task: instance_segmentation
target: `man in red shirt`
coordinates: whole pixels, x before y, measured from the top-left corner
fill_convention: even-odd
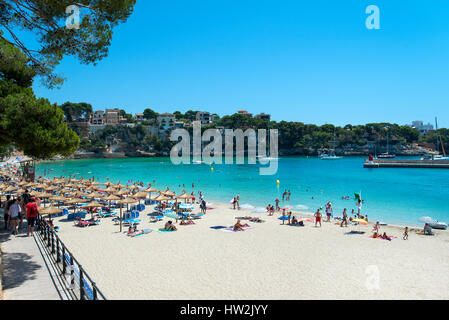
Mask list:
[[[28,224],[27,235],[28,237],[31,229],[31,235],[33,236],[34,227],[35,221],[37,217],[38,213],[38,209],[37,205],[35,201],[36,200],[35,197],[32,197],[30,202],[26,205],[26,216]]]

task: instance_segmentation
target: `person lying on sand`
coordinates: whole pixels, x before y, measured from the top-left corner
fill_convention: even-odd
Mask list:
[[[294,225],[298,223],[298,221],[295,216],[293,216],[291,221],[291,225],[292,224]]]
[[[244,231],[243,227],[249,227],[249,226],[246,222],[245,224],[241,224],[240,220],[237,220],[237,223],[233,226],[233,230],[236,231],[241,230],[239,231]]]
[[[172,223],[172,221],[168,221],[165,225],[164,230],[171,230],[176,231],[177,229]]]
[[[188,220],[182,219],[180,223],[180,225],[190,225],[195,224],[194,221],[190,220]]]
[[[391,241],[391,237],[387,236],[388,235],[384,232],[382,236],[381,237],[381,238],[386,240]]]

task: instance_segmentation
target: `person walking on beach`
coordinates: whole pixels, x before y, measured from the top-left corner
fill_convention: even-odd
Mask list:
[[[33,236],[35,221],[37,217],[38,213],[38,208],[36,203],[35,202],[35,197],[31,197],[30,201],[26,206],[26,216],[28,225],[27,232],[27,238],[30,234],[30,230],[31,232],[31,236]]]
[[[277,198],[276,197],[275,203],[276,207],[276,211],[279,211],[280,209],[279,204],[280,200]]]
[[[24,205],[25,205],[29,202],[30,202],[31,197],[27,188],[24,193],[22,195]]]
[[[373,225],[373,230],[372,231],[376,233],[379,233],[379,224],[378,220],[374,226]]]
[[[234,197],[232,201],[234,211],[236,208],[236,197]]]
[[[12,203],[9,207],[9,212],[8,210],[9,216],[10,221],[11,219],[11,226],[12,226],[11,230],[13,235],[17,235],[18,234],[17,229],[20,218],[20,214],[21,208],[18,199],[14,199]]]
[[[240,198],[239,195],[237,195],[236,200],[237,209],[239,210],[240,209],[239,202]]]
[[[332,206],[331,202],[328,202],[325,207],[326,207],[326,212],[327,220],[325,221],[330,222],[330,219],[333,212],[332,207]]]
[[[341,225],[340,225],[342,228],[344,223],[347,228],[347,211],[346,207],[343,211],[343,215]]]
[[[206,201],[203,199],[201,202],[200,206],[201,212],[202,214],[206,214],[206,207],[207,209],[206,205]]]
[[[408,240],[408,230],[409,232],[408,227],[405,227],[404,233],[403,236],[403,240]]]
[[[7,195],[6,200],[3,204],[4,216],[5,230],[7,230],[9,226],[9,209],[11,196],[9,195]]]
[[[315,228],[317,225],[317,223],[319,223],[321,228],[321,216],[322,216],[320,211],[318,208],[314,215],[315,217]]]
[[[360,197],[357,201],[358,213],[359,216],[361,214],[362,202],[360,199]]]

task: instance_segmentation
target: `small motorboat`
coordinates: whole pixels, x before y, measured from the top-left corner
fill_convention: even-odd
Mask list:
[[[343,158],[339,156],[334,155],[336,154],[327,155],[329,154],[324,154],[322,155],[321,156],[321,160],[337,160]]]
[[[397,156],[392,154],[386,153],[383,154],[381,154],[377,156],[377,158],[382,159],[389,159],[394,158]]]
[[[429,223],[429,226],[434,229],[437,229],[446,230],[448,226],[446,223],[442,222],[440,222],[436,221],[436,222]]]

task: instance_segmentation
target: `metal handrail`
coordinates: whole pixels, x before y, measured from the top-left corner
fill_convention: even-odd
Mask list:
[[[78,261],[68,249],[67,247],[52,228],[47,224],[40,214],[37,216],[38,233],[42,240],[42,243],[47,246],[47,248],[55,260],[57,265],[62,264],[61,275],[66,275],[68,269],[70,269],[71,283],[72,289],[75,284],[75,266],[78,270],[79,290],[79,294],[74,296],[80,300],[101,300],[99,299],[107,300],[106,298]]]

